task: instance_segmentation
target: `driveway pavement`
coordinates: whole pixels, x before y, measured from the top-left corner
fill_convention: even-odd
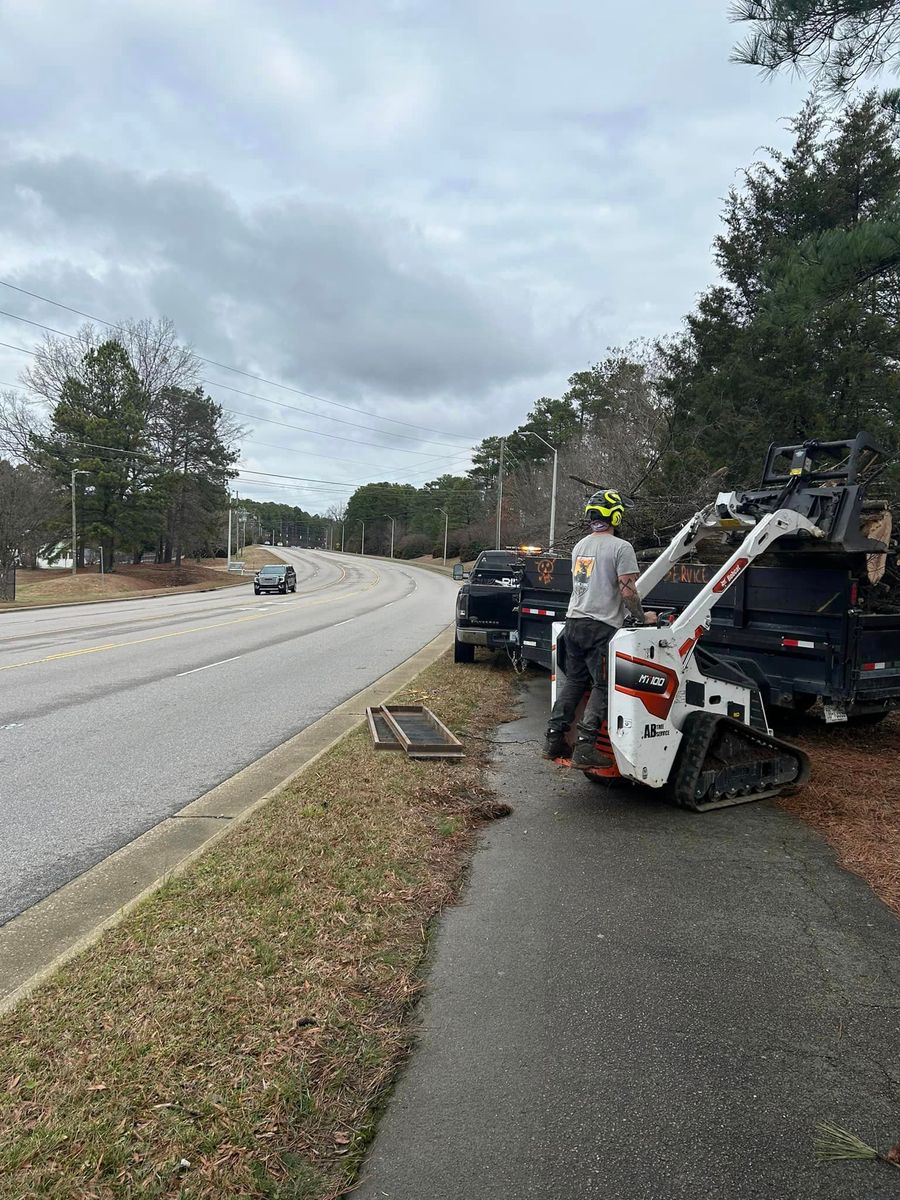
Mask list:
[[[363,1173],[356,1200],[735,1200],[900,1199],[900,1172],[882,1164],[816,1165],[812,1150],[814,1125],[829,1120],[885,1147],[900,1137],[900,925],[858,879],[836,867],[830,849],[802,824],[765,802],[698,816],[622,790],[612,792],[538,759],[547,677],[529,681],[522,719],[500,729],[495,787],[516,811],[484,832],[462,903],[443,917],[420,1018],[421,1040],[391,1099]]]

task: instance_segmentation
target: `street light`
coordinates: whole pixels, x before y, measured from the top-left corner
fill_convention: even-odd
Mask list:
[[[77,575],[77,536],[76,513],[75,480],[77,475],[85,475],[90,472],[82,469],[78,470],[73,469],[71,473],[71,505],[72,527],[72,576]]]
[[[505,437],[499,438],[500,444],[498,468],[498,492],[496,518],[496,548],[500,550],[501,544],[502,509],[503,489],[503,474],[505,443]]]
[[[552,548],[555,538],[556,501],[557,485],[558,450],[541,435],[531,430],[526,430],[522,433],[535,437],[551,450],[553,454],[553,465],[549,541],[548,549]]]
[[[444,514],[445,518],[444,543],[443,550],[443,566],[446,567],[447,563],[447,547],[448,535],[449,513],[447,509],[439,508],[438,511]]]
[[[391,516],[387,514],[383,514],[385,518],[391,520],[391,538],[390,557],[393,558],[394,554],[394,535],[395,519]]]

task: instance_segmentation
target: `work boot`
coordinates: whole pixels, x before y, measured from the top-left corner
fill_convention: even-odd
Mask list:
[[[612,759],[598,750],[593,740],[579,738],[571,758],[572,766],[583,769],[598,768],[606,768],[613,765]]]
[[[543,755],[544,759],[554,760],[568,756],[568,746],[563,732],[549,730],[546,736]]]

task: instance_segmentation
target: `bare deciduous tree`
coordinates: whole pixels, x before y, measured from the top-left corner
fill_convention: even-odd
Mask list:
[[[13,391],[7,390],[0,393],[0,453],[17,462],[29,461],[31,434],[46,432],[46,420],[34,403],[30,403],[25,397]]]
[[[127,321],[111,330],[84,323],[72,337],[61,337],[47,333],[38,345],[33,363],[22,372],[22,379],[28,389],[51,404],[57,403],[67,379],[73,378],[83,382],[85,356],[111,340],[118,340],[125,349],[137,375],[142,390],[150,400],[167,388],[193,389],[199,378],[199,363],[191,348],[180,344],[173,322],[168,317],[154,320]]]

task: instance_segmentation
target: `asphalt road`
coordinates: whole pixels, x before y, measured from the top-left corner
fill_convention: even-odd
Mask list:
[[[684,812],[626,789],[608,790],[538,758],[548,699],[546,676],[531,679],[526,717],[501,729],[494,786],[515,812],[486,828],[461,903],[444,913],[419,1018],[422,1037],[383,1117],[354,1200],[880,1200],[899,1196],[897,1169],[874,1162],[817,1165],[812,1149],[816,1122],[833,1122],[886,1149],[900,1138],[900,962],[897,921],[858,878],[837,868],[830,849],[803,824],[767,802],[700,815]]]
[[[252,585],[215,592],[0,614],[0,794],[3,835],[0,839],[0,925],[286,740],[416,652],[452,621],[455,585],[438,574],[413,567],[315,551],[283,551],[299,575],[296,595],[254,597]]]

